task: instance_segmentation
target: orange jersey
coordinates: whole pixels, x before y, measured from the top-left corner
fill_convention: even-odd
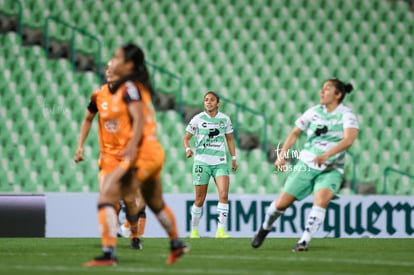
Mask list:
[[[156,125],[154,108],[152,102],[151,93],[141,84],[130,81],[126,81],[112,94],[107,84],[102,86],[100,90],[94,92],[91,98],[88,108],[92,113],[99,113],[99,136],[101,156],[109,156],[117,158],[119,153],[124,149],[132,135],[132,122],[128,110],[128,104],[135,102],[142,102],[144,117],[144,128],[139,147],[143,148],[147,141],[157,141],[156,132]]]

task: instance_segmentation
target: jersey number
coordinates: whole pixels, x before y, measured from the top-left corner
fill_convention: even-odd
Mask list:
[[[203,171],[203,167],[202,166],[196,165],[195,168],[194,172],[197,173],[202,173]]]

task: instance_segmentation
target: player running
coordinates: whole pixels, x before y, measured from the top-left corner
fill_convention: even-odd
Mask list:
[[[324,83],[320,92],[320,104],[309,109],[300,117],[296,120],[294,128],[287,137],[275,163],[276,169],[284,172],[286,168],[285,153],[293,146],[300,135],[305,131],[307,139],[299,161],[287,179],[283,191],[277,199],[271,203],[266,212],[264,222],[254,237],[251,244],[254,249],[261,246],[265,238],[271,230],[273,222],[296,200],[301,200],[313,193],[314,197],[314,203],[306,223],[302,236],[293,249],[294,252],[306,251],[313,236],[325,219],[326,209],[329,203],[335,196],[341,185],[343,178],[345,151],[352,145],[358,134],[358,122],[353,112],[342,104],[345,95],[351,92],[353,88],[351,84],[346,84],[336,78],[328,80]]]
[[[101,169],[107,171],[102,178],[103,183],[98,201],[98,217],[101,231],[103,255],[83,265],[87,267],[93,266],[116,265],[117,261],[115,250],[116,245],[117,219],[115,208],[120,199],[128,195],[134,199],[139,188],[146,203],[154,213],[170,238],[170,254],[167,260],[168,264],[176,262],[179,257],[189,249],[179,238],[174,215],[163,199],[160,177],[162,167],[165,157],[164,152],[156,137],[156,131],[155,114],[151,98],[152,88],[147,70],[144,61],[144,52],[134,44],[127,44],[117,49],[111,61],[109,70],[120,77],[112,86],[93,94],[87,111],[95,115],[99,111],[99,125],[101,145]],[[138,219],[138,209],[132,213],[128,213],[131,224],[136,224]]]

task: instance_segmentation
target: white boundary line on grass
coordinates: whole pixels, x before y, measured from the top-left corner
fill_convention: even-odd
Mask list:
[[[414,262],[398,261],[363,260],[356,259],[334,258],[303,258],[298,255],[298,257],[291,257],[257,256],[244,256],[230,255],[222,256],[200,255],[188,255],[189,258],[212,259],[220,260],[233,259],[259,261],[268,261],[309,262],[332,263],[342,263],[362,265],[398,266],[414,267]],[[116,271],[128,273],[135,273],[139,272],[150,273],[167,273],[196,274],[204,274],[207,272],[211,274],[251,274],[250,270],[232,268],[230,269],[207,269],[209,270],[192,268],[186,269],[182,265],[178,268],[174,268],[174,266],[161,266],[161,262],[159,267],[149,268],[143,268],[138,265],[135,267],[125,267],[119,266],[99,269],[101,273],[112,272]],[[0,264],[0,270],[22,270],[55,271],[82,271],[87,274],[88,270],[96,272],[95,268],[90,269],[79,266],[79,267],[60,266],[30,265],[12,265]],[[261,274],[274,274],[273,270],[261,272]]]
[[[293,262],[298,261],[306,262],[308,261],[312,262],[331,263],[345,263],[349,264],[370,265],[396,266],[401,266],[414,267],[414,262],[393,261],[373,260],[348,259],[344,258],[301,258],[299,255],[304,256],[310,252],[295,252],[298,254],[298,257],[288,257],[266,256],[261,255],[259,256],[240,256],[234,255],[220,256],[204,255],[202,256],[198,255],[194,256],[197,257],[215,259],[229,259],[252,260],[257,260],[264,261],[262,260],[273,261],[277,260],[284,261],[289,261]]]
[[[209,274],[246,274],[250,275],[251,271],[243,269],[236,269],[232,268],[231,270],[219,269],[205,269],[183,268],[182,266],[179,268],[175,268],[172,266],[163,265],[165,267],[143,268],[138,265],[137,267],[126,267],[118,266],[102,267],[90,268],[82,267],[54,266],[43,266],[45,265],[37,266],[13,265],[9,266],[5,265],[0,265],[0,270],[17,270],[44,271],[65,271],[82,272],[81,274],[89,273],[88,271],[95,273],[98,269],[100,273],[110,273],[119,272],[139,274],[141,272],[145,274],[155,273],[159,274],[160,273],[170,274],[168,273],[177,274],[206,274],[206,272]],[[274,271],[266,271],[260,274],[267,274],[271,275],[274,274]]]

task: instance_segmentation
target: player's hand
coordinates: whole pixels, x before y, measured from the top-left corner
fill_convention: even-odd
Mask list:
[[[279,159],[277,159],[274,164],[276,171],[277,172],[282,172],[286,171],[287,167],[286,169],[286,160],[283,158]]]
[[[187,150],[186,153],[186,158],[189,158],[193,156],[193,152],[190,148],[190,150]]]
[[[131,162],[131,163],[135,161],[137,157],[138,151],[138,150],[137,146],[129,145],[129,143],[119,155],[121,157],[126,161]]]
[[[329,157],[325,154],[323,154],[318,156],[312,161],[315,163],[320,167],[321,165],[325,164],[325,163],[328,158]]]
[[[84,160],[83,155],[83,151],[84,151],[82,147],[78,147],[76,150],[74,157],[74,159],[75,163],[76,163],[80,162]]]
[[[235,171],[236,171],[238,167],[237,162],[236,160],[232,160],[232,170]]]

